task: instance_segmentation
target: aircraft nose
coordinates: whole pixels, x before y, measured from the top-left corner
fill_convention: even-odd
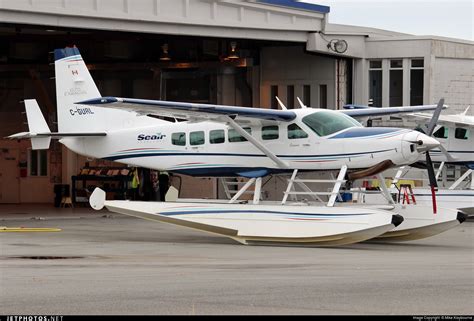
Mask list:
[[[416,148],[418,152],[425,152],[435,148],[439,146],[440,142],[435,139],[424,134],[420,133],[417,138],[417,146]]]

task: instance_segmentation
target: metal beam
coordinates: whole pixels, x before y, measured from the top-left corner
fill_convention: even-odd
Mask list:
[[[278,167],[283,169],[287,169],[289,168],[288,164],[280,159],[266,147],[252,136],[231,118],[228,116],[226,116],[225,119],[228,124],[241,135],[245,138],[261,151],[274,162],[278,165]]]

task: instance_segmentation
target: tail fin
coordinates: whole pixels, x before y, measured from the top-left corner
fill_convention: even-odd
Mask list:
[[[33,150],[44,149],[48,149],[50,144],[51,138],[51,132],[44,117],[43,116],[36,100],[32,99],[24,100],[29,130],[29,132],[24,132],[8,136],[8,138],[13,139],[23,139],[30,138],[31,140]]]
[[[118,111],[112,110],[99,110],[93,107],[74,104],[85,99],[99,98],[101,95],[89,71],[80,54],[78,48],[72,47],[73,48],[54,49],[55,67],[55,73],[57,104],[58,131],[63,133],[72,132],[93,132],[104,131],[111,128],[107,124],[114,119],[110,116]]]
[[[33,150],[44,149],[48,149],[52,138],[59,139],[63,137],[99,137],[106,136],[106,132],[85,132],[83,131],[78,133],[66,132],[51,132],[36,100],[34,99],[28,99],[24,101],[28,124],[29,132],[22,132],[8,136],[7,138],[16,140],[23,139],[31,139],[32,148]]]
[[[139,126],[145,126],[154,125],[158,122],[156,118],[142,117],[133,112],[128,111],[83,105],[75,104],[78,102],[102,97],[77,47],[69,47],[71,48],[57,49],[54,50],[55,62],[55,71],[58,125],[58,132],[63,134],[68,133],[103,133],[108,131]]]
[[[36,100],[34,99],[25,100],[25,107],[29,129],[30,133],[41,134],[47,134],[51,133],[51,132]],[[32,150],[43,149],[48,149],[51,141],[51,137],[31,137]]]

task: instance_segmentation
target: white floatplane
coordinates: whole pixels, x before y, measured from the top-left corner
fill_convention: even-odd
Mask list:
[[[93,208],[99,209],[104,206],[112,211],[138,217],[190,227],[230,237],[245,244],[341,245],[367,240],[387,233],[402,226],[403,219],[394,207],[335,206],[341,185],[346,181],[380,173],[389,168],[411,164],[428,151],[439,146],[439,142],[425,134],[408,129],[390,128],[363,128],[353,117],[433,110],[439,113],[443,107],[443,100],[437,105],[337,111],[308,108],[300,102],[302,109],[288,110],[281,104],[283,110],[277,110],[135,99],[101,96],[77,48],[55,49],[55,67],[58,114],[58,132],[51,132],[35,100],[24,100],[30,132],[11,135],[12,139],[30,138],[34,149],[47,149],[52,138],[59,138],[61,143],[78,154],[96,158],[112,160],[131,165],[196,176],[239,176],[249,178],[247,184],[226,204],[219,202],[154,202],[106,201],[104,192],[97,188],[89,200]],[[273,205],[260,202],[262,177],[273,174],[291,173],[294,180],[299,171],[340,170],[327,204],[305,206],[300,203]],[[431,229],[447,222],[454,224],[461,222],[456,212],[436,216],[443,222],[433,221],[415,228]],[[253,183],[255,191],[252,204],[237,204],[238,197]],[[171,121],[149,116],[167,116]],[[286,196],[294,192],[287,190]]]

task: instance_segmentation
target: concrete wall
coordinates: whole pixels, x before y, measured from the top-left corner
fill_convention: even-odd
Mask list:
[[[441,97],[445,97],[447,103],[450,107],[448,113],[458,113],[464,111],[467,106],[474,105],[474,43],[467,41],[454,41],[438,39],[434,39],[431,44],[431,65],[432,71],[431,98],[435,101]],[[474,116],[474,111],[470,110],[470,114]]]
[[[294,47],[268,47],[263,49],[261,53],[260,106],[270,108],[271,104],[270,90],[272,85],[278,85],[278,95],[282,102],[286,104],[287,100],[287,85],[295,85],[295,97],[294,106],[298,108],[296,97],[303,99],[303,85],[311,85],[311,107],[315,108],[319,107],[319,85],[323,84],[327,85],[327,97],[328,108],[333,109],[336,101],[335,86],[336,79],[335,74],[335,67],[336,59],[305,53],[303,47],[296,46]]]
[[[474,106],[474,60],[465,59],[443,58],[436,58],[434,65],[434,100],[445,97],[445,102],[450,106],[449,113],[458,113],[464,111],[468,105]]]

